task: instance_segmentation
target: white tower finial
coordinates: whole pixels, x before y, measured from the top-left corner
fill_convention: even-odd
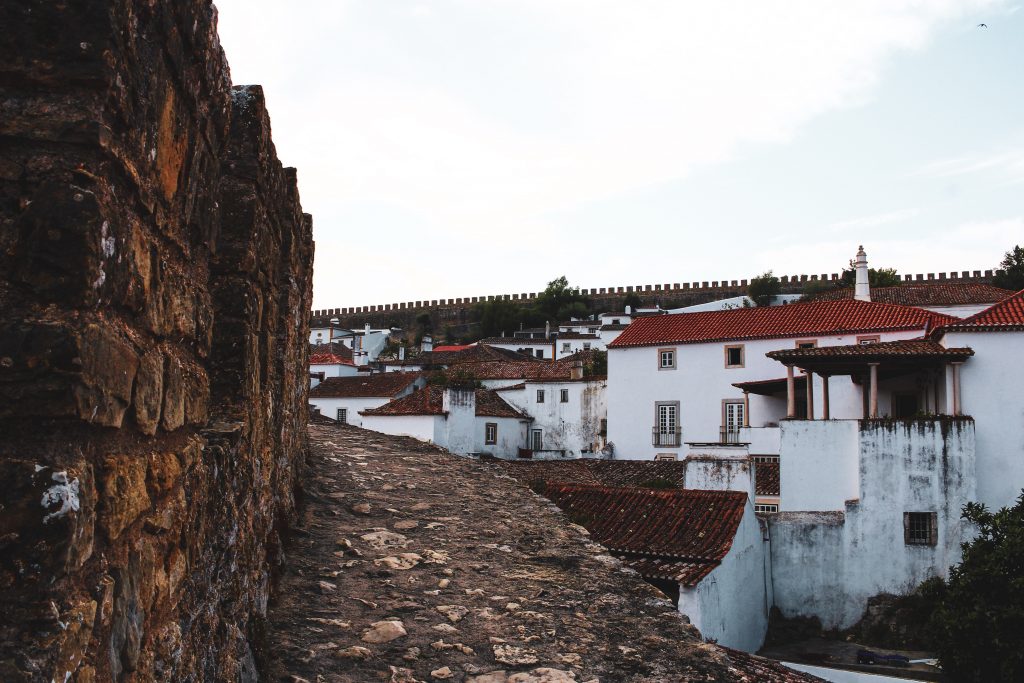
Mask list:
[[[856,276],[854,298],[861,301],[871,301],[869,279],[869,272],[867,258],[863,245],[860,245],[854,263]]]

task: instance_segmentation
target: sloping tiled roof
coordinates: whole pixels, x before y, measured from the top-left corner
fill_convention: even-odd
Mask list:
[[[595,459],[574,459],[559,461],[501,461],[501,465],[513,476],[525,481],[541,481],[547,483],[580,484],[594,484],[617,487],[647,487],[664,488],[668,486],[683,488],[685,484],[686,461],[599,460]]]
[[[587,528],[593,538],[647,577],[673,580],[687,586],[695,585],[717,567],[730,549],[745,509],[747,497],[743,492],[676,489],[658,490],[638,488],[621,488],[587,485],[548,484],[543,494],[567,512],[569,518]]]
[[[1009,296],[1013,292],[987,284],[971,282],[942,282],[932,284],[920,283],[906,284],[888,287],[871,287],[870,292],[872,302],[917,306],[936,306],[986,304],[997,302]],[[829,290],[809,297],[806,301],[826,301],[854,299],[854,287]]]
[[[362,376],[334,377],[327,378],[310,390],[310,398],[340,398],[375,397],[392,398],[409,387],[420,375],[416,373],[401,373],[396,372]]]
[[[311,355],[322,353],[327,353],[336,355],[349,360],[353,359],[353,352],[351,348],[342,342],[328,342],[330,343],[312,344],[309,345]]]
[[[969,348],[947,348],[935,341],[919,340],[901,340],[890,342],[777,350],[765,354],[770,358],[783,362],[796,362],[801,360],[835,358],[842,359],[884,360],[894,358],[933,358],[953,360],[964,359],[973,355],[973,350]]]
[[[443,400],[444,388],[436,386],[429,386],[421,390],[391,402],[378,408],[361,411],[362,415],[385,416],[444,415]],[[476,389],[476,417],[503,417],[529,419],[529,417],[506,402],[494,390]]]
[[[998,303],[968,318],[948,324],[944,327],[942,331],[1015,331],[1024,330],[1024,289],[1007,297]]]
[[[956,321],[953,317],[913,307],[854,300],[843,300],[792,304],[781,306],[759,307],[665,315],[636,320],[610,344],[610,348],[616,348],[738,340],[795,337],[826,334],[831,335],[893,330],[925,330]]]
[[[433,351],[438,352],[454,352],[463,351],[472,347],[473,345],[469,344],[464,345],[441,345],[433,347]]]
[[[354,365],[354,362],[349,358],[345,358],[339,355],[331,353],[320,352],[309,355],[309,365],[319,364],[317,365],[334,365],[338,364],[343,365]]]
[[[457,372],[461,374],[468,374],[478,380],[487,380],[510,379],[514,380],[537,379],[570,379],[571,367],[563,363],[551,362],[509,361],[495,361],[469,364],[457,364],[450,367],[448,373]]]
[[[779,462],[754,462],[755,476],[755,494],[766,496],[780,496],[780,466]]]
[[[566,332],[559,332],[556,337],[560,340],[595,340],[599,338],[597,334],[588,333]]]

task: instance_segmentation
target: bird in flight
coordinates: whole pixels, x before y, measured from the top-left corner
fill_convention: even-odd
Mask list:
[[[976,26],[979,28],[988,28],[986,23],[981,23]]]

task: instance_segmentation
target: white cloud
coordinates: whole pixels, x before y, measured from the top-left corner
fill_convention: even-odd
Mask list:
[[[265,84],[279,154],[286,164],[298,166],[303,207],[315,215],[317,237],[364,248],[386,244],[394,224],[338,224],[335,208],[381,203],[401,208],[404,216],[438,232],[409,237],[387,254],[402,272],[415,273],[417,280],[373,278],[372,259],[347,260],[344,270],[326,264],[318,251],[316,298],[320,307],[422,296],[451,296],[481,287],[463,284],[453,294],[416,264],[426,256],[435,264],[446,252],[436,249],[439,236],[448,241],[448,254],[467,263],[480,252],[451,253],[452,245],[479,244],[501,233],[545,245],[558,230],[551,213],[678,180],[700,167],[733,159],[747,145],[785,143],[816,115],[869,102],[887,60],[897,51],[922,49],[941,26],[998,4],[995,0],[871,0],[843,3],[723,0],[711,3],[514,0],[483,2],[278,2],[274,0],[219,0],[222,38],[237,81]],[[493,265],[464,273],[486,278]],[[504,255],[517,258],[531,253],[525,248]]]

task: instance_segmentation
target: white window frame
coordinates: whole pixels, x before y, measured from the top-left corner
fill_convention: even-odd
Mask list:
[[[543,450],[543,429],[539,428],[534,428],[530,430],[530,450],[537,451]]]
[[[569,389],[560,389],[560,403],[569,403]]]
[[[744,415],[745,405],[743,399],[722,399],[722,430],[731,433],[738,433],[740,429],[744,427]],[[732,409],[733,416],[730,424],[730,409]]]
[[[562,347],[562,351],[563,353],[570,352],[571,350],[571,343],[569,342],[563,342]]]
[[[545,402],[546,397],[546,393],[544,389],[536,389],[536,403],[540,404]]]
[[[348,424],[347,417],[348,408],[338,408],[336,411],[336,421],[342,424]]]
[[[765,503],[755,503],[754,507],[755,513],[764,514],[773,513],[777,513],[779,506],[777,503],[773,504]]]
[[[800,349],[801,348],[817,348],[819,342],[815,339],[797,339],[794,344],[794,348]]]
[[[677,366],[677,354],[675,348],[658,348],[658,370],[675,370]]]
[[[880,343],[880,335],[861,335],[856,337],[857,343],[859,345],[864,345],[876,343]]]
[[[493,422],[485,423],[485,445],[497,445],[498,424]]]
[[[678,455],[674,453],[659,453],[655,455],[654,461],[678,461]]]

